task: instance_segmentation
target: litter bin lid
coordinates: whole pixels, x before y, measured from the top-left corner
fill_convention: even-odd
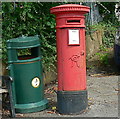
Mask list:
[[[38,35],[34,36],[28,36],[30,37],[24,36],[20,37],[8,40],[7,41],[7,48],[10,49],[8,48],[13,49],[17,49],[28,48],[40,46],[40,43]]]

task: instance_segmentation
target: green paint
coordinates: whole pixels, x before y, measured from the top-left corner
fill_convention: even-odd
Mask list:
[[[44,97],[43,81],[41,57],[40,46],[40,44],[38,36],[34,36],[36,37],[21,37],[14,39],[8,40],[7,43],[8,55],[9,73],[12,78],[13,78],[12,87],[13,96],[14,102],[14,107],[16,111],[16,112],[23,113],[33,112],[42,110],[47,108],[48,106],[48,102]],[[18,57],[20,56],[18,54],[18,49],[23,49],[26,48],[31,48],[31,55],[27,56],[27,55]],[[40,81],[40,82],[39,86],[35,87],[32,86],[32,80],[37,77]]]

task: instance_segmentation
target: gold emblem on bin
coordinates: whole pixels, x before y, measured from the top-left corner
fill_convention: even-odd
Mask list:
[[[31,83],[34,88],[35,88],[39,87],[40,83],[40,79],[37,77],[34,78],[34,80],[33,78]]]

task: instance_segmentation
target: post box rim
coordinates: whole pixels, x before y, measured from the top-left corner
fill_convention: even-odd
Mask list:
[[[59,12],[68,12],[73,11],[71,12],[75,11],[76,13],[76,11],[80,12],[84,12],[85,13],[89,12],[90,8],[90,7],[76,4],[63,4],[65,5],[61,5],[54,7],[53,6],[50,10],[50,13],[55,14],[57,14]]]

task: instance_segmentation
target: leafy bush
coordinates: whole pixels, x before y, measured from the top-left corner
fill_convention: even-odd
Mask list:
[[[101,64],[108,65],[109,63],[108,56],[110,55],[107,53],[96,53],[97,56],[99,56],[99,60]]]
[[[108,23],[106,23],[102,26],[104,27],[104,31],[103,42],[104,46],[109,47],[113,47],[114,42],[117,28],[116,27],[115,25],[110,22]]]
[[[117,24],[112,23],[109,21],[107,22],[100,22],[99,24],[91,25],[93,26],[88,26],[87,30],[87,34],[89,34],[89,31],[91,33],[97,30],[102,30],[104,34],[103,35],[102,39],[103,43],[103,47],[109,47],[107,48],[113,47],[114,42],[117,28],[116,24],[117,26]],[[94,38],[93,39],[94,41]]]
[[[4,3],[3,1],[2,6],[2,12],[3,16],[2,25],[2,58],[5,63],[7,61],[6,40],[13,38],[16,38],[23,35],[28,36],[33,36],[37,34],[40,35],[41,46],[43,57],[43,62],[44,66],[50,69],[51,66],[54,66],[54,64],[56,61],[56,50],[55,31],[55,22],[54,15],[50,14],[50,8],[64,3],[60,3],[56,2],[52,3],[52,2],[47,3],[45,2],[37,2],[39,3],[31,2],[10,2]],[[114,25],[113,25],[109,20],[104,23],[100,23],[97,25],[89,26],[92,27],[87,30],[90,31],[99,29],[103,29],[104,30],[104,34],[103,41],[105,47],[112,47],[114,42],[116,29]],[[103,9],[100,9],[101,12],[104,13]],[[104,5],[110,5],[108,4],[104,3],[106,4]]]
[[[7,61],[6,40],[19,37],[23,35],[28,36],[33,36],[37,34],[40,35],[41,47],[43,58],[43,62],[44,66],[48,68],[55,63],[56,59],[56,50],[55,31],[55,22],[54,15],[50,14],[50,8],[54,6],[61,4],[59,3],[41,3],[29,2],[31,3],[25,2],[13,2],[9,3],[3,3],[2,6],[3,21],[2,22],[2,44],[2,58],[5,63]]]

